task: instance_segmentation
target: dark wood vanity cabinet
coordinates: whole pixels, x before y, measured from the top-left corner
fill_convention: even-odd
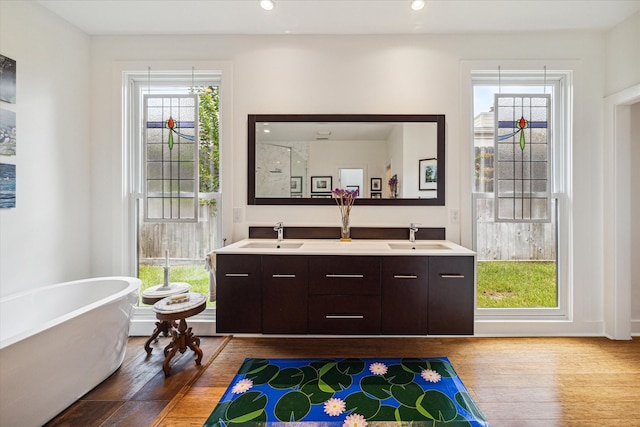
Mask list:
[[[224,333],[328,334],[337,335],[381,334],[388,335],[472,335],[474,328],[474,281],[475,265],[473,256],[370,256],[217,254],[217,332]]]
[[[474,258],[467,256],[439,256],[429,258],[428,317],[428,335],[452,335],[457,334],[472,335],[474,331],[474,311],[475,307],[474,298]]]
[[[262,329],[262,292],[261,288],[262,262],[262,255],[244,255],[218,254],[216,258],[216,331],[224,333],[260,333]]]
[[[383,334],[426,334],[428,329],[427,305],[428,291],[428,258],[411,256],[382,257],[382,295],[381,325]]]
[[[262,275],[262,333],[284,333],[288,334],[307,333],[308,327],[308,256],[266,255],[262,259],[263,270]]]

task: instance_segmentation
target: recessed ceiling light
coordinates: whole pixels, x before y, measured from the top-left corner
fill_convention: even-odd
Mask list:
[[[275,6],[275,4],[273,0],[260,0],[260,5],[263,9],[268,11],[273,9]]]
[[[420,10],[424,8],[425,4],[424,0],[413,0],[411,4],[411,6],[412,10],[416,11]]]

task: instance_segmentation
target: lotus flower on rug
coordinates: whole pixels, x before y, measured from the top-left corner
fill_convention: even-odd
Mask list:
[[[447,357],[433,358],[415,358],[281,359],[265,359],[247,358],[204,425],[220,427],[238,424],[266,426],[301,424],[332,427],[401,426],[445,426],[450,427],[489,426]]]

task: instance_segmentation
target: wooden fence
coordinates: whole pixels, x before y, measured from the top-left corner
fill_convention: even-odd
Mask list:
[[[551,223],[494,223],[493,199],[479,199],[477,205],[477,218],[476,251],[478,260],[526,260],[545,261],[556,260],[556,227],[554,215]]]
[[[200,206],[199,221],[192,223],[150,223],[140,222],[139,243],[139,259],[160,262],[164,262],[165,250],[169,249],[169,256],[173,263],[181,261],[186,263],[203,262],[207,254],[215,248],[215,238],[217,231],[217,216],[211,214],[216,207]]]
[[[480,199],[477,205],[477,223],[476,248],[478,260],[556,260],[556,242],[555,223],[494,223],[493,218],[493,199]],[[217,217],[211,215],[211,207],[201,206],[200,221],[196,223],[141,223],[139,245],[139,259],[159,263],[163,262],[165,250],[169,247],[169,256],[173,263],[179,262],[192,263],[204,262],[205,256],[215,248],[215,238],[217,231]]]

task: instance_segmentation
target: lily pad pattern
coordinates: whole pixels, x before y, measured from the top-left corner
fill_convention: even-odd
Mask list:
[[[407,426],[488,427],[488,423],[447,358],[437,358],[325,359],[265,359],[247,358],[204,425],[214,427],[243,425],[252,426],[271,426],[307,424],[331,427],[336,426]]]

